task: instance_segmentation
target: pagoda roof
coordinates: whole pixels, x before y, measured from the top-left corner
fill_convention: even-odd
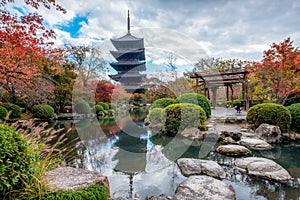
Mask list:
[[[114,57],[116,59],[127,57],[132,57],[132,56],[141,60],[145,60],[145,56],[144,49],[135,49],[131,50],[127,49],[122,49],[124,50],[114,51],[110,51],[110,52]]]
[[[127,34],[119,38],[111,39],[113,41],[118,41],[116,42],[121,41],[138,41],[143,40],[143,38],[139,38],[135,36],[134,37],[131,33],[127,33]]]

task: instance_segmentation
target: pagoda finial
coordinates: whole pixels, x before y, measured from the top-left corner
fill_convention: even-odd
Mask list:
[[[130,33],[130,16],[129,11],[128,9],[128,13],[127,24],[127,31],[129,35]]]

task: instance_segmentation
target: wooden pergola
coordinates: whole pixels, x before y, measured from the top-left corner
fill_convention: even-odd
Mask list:
[[[216,105],[216,103],[217,89],[221,86],[225,86],[226,88],[226,100],[229,101],[229,88],[231,91],[231,98],[233,95],[233,85],[238,84],[242,84],[242,98],[245,103],[245,109],[248,110],[249,106],[249,84],[247,78],[247,76],[248,72],[241,69],[232,69],[230,70],[223,71],[217,72],[192,72],[188,74],[191,79],[195,79],[196,81],[196,91],[203,94],[209,99],[210,99],[213,107],[217,106]],[[199,91],[200,86],[203,86],[201,91]],[[212,93],[212,97],[211,99],[210,90]]]

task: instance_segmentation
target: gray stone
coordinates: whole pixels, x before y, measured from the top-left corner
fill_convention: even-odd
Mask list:
[[[193,127],[191,128],[185,128],[180,134],[181,136],[186,137],[192,139],[198,139],[202,140],[204,138],[204,134],[197,128]]]
[[[164,195],[166,194],[162,194],[158,196],[154,196],[146,197],[145,200],[172,200],[172,197],[168,196]]]
[[[238,156],[251,154],[251,151],[247,148],[243,146],[239,145],[222,145],[218,147],[217,147],[216,151],[220,153],[221,154],[232,156]]]
[[[52,191],[56,191],[58,190],[62,191],[71,190],[76,190],[87,187],[95,185],[102,185],[106,187],[109,195],[110,188],[109,186],[109,182],[106,176],[101,175],[100,173],[83,169],[76,168],[70,167],[61,167],[50,171],[46,173],[46,175],[44,178],[45,183],[47,188]]]
[[[217,179],[211,177],[205,176],[191,176],[177,186],[175,193],[174,200],[196,200],[200,199],[211,200],[235,200],[235,192],[232,186]]]
[[[285,169],[275,162],[269,159],[264,158],[252,157],[247,157],[249,158],[244,158],[238,159],[235,161],[235,165],[239,171],[240,171],[247,174],[265,178],[280,182],[288,182],[288,181],[293,179],[290,175]]]
[[[255,132],[258,136],[258,138],[262,139],[269,143],[278,143],[282,141],[282,136],[281,131],[279,127],[279,126],[270,125],[265,123],[262,123],[255,131]]]
[[[184,176],[199,175],[206,175],[222,179],[226,177],[226,174],[223,168],[216,162],[208,160],[195,159],[189,158],[181,158],[177,160],[177,164],[179,167],[181,171],[181,172]]]
[[[272,149],[272,146],[270,144],[263,140],[255,138],[242,138],[238,143],[241,145],[245,146],[250,149],[253,150],[268,150]]]

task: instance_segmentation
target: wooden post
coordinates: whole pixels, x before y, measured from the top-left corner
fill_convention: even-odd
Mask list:
[[[229,88],[227,84],[226,87],[226,101],[229,101]]]
[[[196,79],[196,93],[200,92],[199,91],[199,81],[197,77]]]
[[[231,100],[233,100],[233,89],[232,85],[230,85],[231,93]]]
[[[249,94],[249,84],[248,80],[245,80],[245,85],[246,99],[246,110],[248,110],[250,106],[250,102],[248,101],[250,101]]]
[[[212,90],[213,95],[212,93],[213,96],[212,97],[212,105],[214,109],[216,105],[217,88],[218,87],[213,87]]]

